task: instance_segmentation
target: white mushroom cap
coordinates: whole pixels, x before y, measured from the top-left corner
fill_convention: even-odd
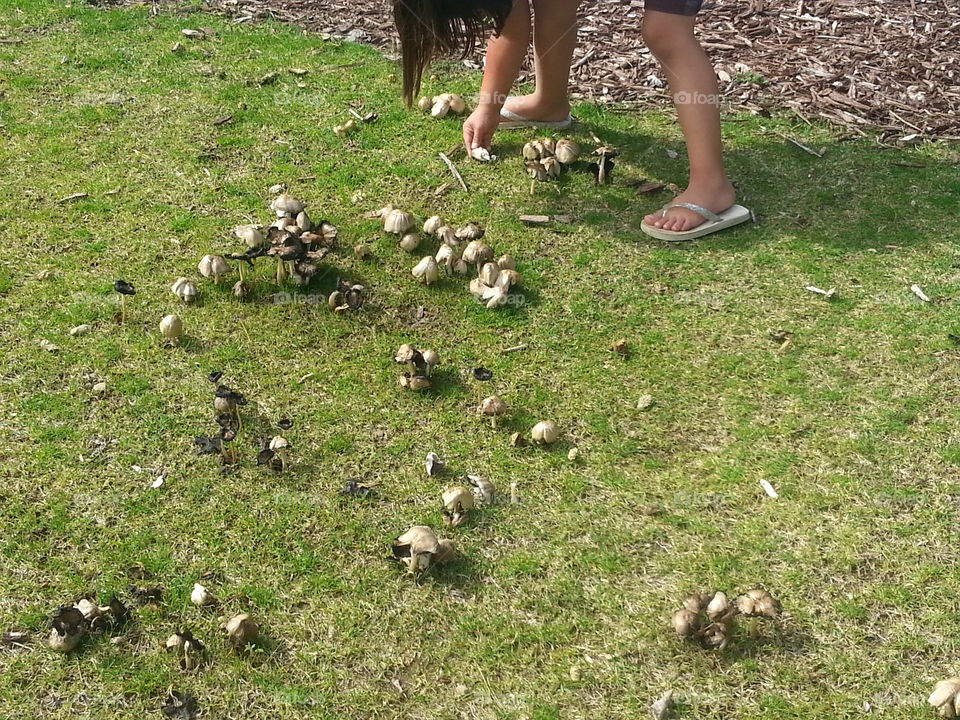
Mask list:
[[[230,273],[232,269],[223,256],[217,255],[205,255],[201,260],[198,266],[198,270],[202,276],[208,278]]]
[[[428,285],[436,282],[439,276],[439,267],[436,260],[433,256],[425,256],[411,271],[413,276]]]
[[[422,352],[422,356],[424,361],[427,365],[431,367],[439,364],[440,360],[439,355],[436,350],[431,349],[427,349]]]
[[[442,119],[450,112],[450,103],[443,99],[437,99],[433,104],[430,113],[433,118]]]
[[[283,437],[278,435],[272,438],[269,444],[269,449],[275,451],[281,450],[289,448],[289,442]]]
[[[423,229],[424,234],[430,236],[434,235],[439,228],[444,226],[444,223],[441,217],[435,215],[430,217],[424,222]]]
[[[171,288],[171,292],[176,296],[185,302],[190,302],[196,299],[198,292],[196,284],[190,279],[183,277],[179,277],[174,283]]]
[[[493,262],[487,262],[480,267],[479,277],[483,283],[489,286],[495,285],[499,272],[499,266]]]
[[[415,226],[416,221],[412,214],[398,209],[392,209],[383,216],[383,227],[386,232],[399,235],[406,233]]]
[[[556,441],[559,436],[559,430],[553,421],[540,421],[531,429],[531,436],[534,442],[546,444],[550,444]]]
[[[270,208],[276,213],[278,217],[294,217],[304,209],[304,205],[300,200],[289,194],[283,193],[275,198],[270,204]]]
[[[234,235],[238,238],[244,241],[247,246],[251,248],[259,247],[265,243],[265,238],[260,227],[252,224],[240,225],[234,229]]]
[[[178,315],[170,314],[162,318],[159,325],[161,334],[165,339],[174,340],[180,338],[183,334],[183,324],[182,320]]]

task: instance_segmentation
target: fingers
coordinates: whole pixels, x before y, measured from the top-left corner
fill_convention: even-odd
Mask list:
[[[474,129],[472,124],[468,119],[463,126],[463,138],[465,147],[468,153],[473,149],[474,135]]]

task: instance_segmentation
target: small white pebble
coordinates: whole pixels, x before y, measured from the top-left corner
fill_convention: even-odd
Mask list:
[[[92,328],[92,326],[88,324],[82,324],[72,328],[69,332],[69,335],[75,337],[81,336],[87,334]]]
[[[105,382],[99,382],[92,386],[92,392],[100,394],[105,393],[107,389],[107,386]]]

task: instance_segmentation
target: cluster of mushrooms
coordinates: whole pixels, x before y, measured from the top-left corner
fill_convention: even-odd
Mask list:
[[[434,367],[440,363],[439,355],[434,349],[418,350],[409,344],[404,344],[399,347],[394,359],[396,363],[404,366],[408,369],[398,377],[399,386],[414,390],[424,390],[432,386],[431,376]]]
[[[564,138],[555,141],[549,137],[527,142],[521,150],[527,172],[531,179],[531,192],[533,192],[537,182],[543,182],[558,178],[562,172],[577,163],[583,153],[580,147],[575,141]],[[587,169],[595,178],[599,184],[605,184],[609,181],[614,165],[613,158],[619,154],[618,150],[610,146],[602,145],[591,153],[598,159],[588,165]]]
[[[239,408],[249,404],[244,395],[221,383],[222,373],[217,371],[210,374],[208,380],[215,385],[213,402],[215,420],[219,429],[217,433],[211,436],[199,436],[194,439],[197,455],[217,454],[220,460],[221,470],[224,474],[230,473],[239,461],[233,445],[243,427]],[[265,465],[278,472],[286,471],[289,464],[289,455],[292,446],[285,436],[278,434],[260,439],[261,447],[256,459],[257,465]],[[293,427],[293,422],[288,419],[282,419],[276,423],[279,430],[285,432]]]
[[[206,646],[187,628],[181,627],[168,637],[164,646],[167,652],[178,658],[180,668],[185,671],[195,670],[202,665],[205,658]],[[220,627],[230,645],[235,651],[240,652],[257,643],[261,630],[249,613],[240,613],[229,617],[225,616],[221,618]],[[204,610],[216,609],[219,605],[219,601],[206,587],[199,583],[195,583],[190,595],[191,605]]]
[[[940,718],[956,718],[960,717],[960,677],[953,677],[937,683],[932,693],[928,698],[928,702],[937,712]]]
[[[130,611],[116,596],[112,597],[107,605],[101,607],[97,602],[95,596],[85,596],[72,605],[61,606],[51,619],[51,629],[48,639],[48,646],[56,652],[65,653],[72,651],[79,645],[84,636],[91,632],[101,634],[109,629],[122,627],[130,618]]]
[[[434,255],[424,255],[411,271],[413,277],[426,285],[437,283],[442,273],[448,276],[476,274],[469,286],[472,295],[490,309],[501,307],[508,304],[512,290],[521,284],[521,276],[516,270],[516,261],[508,253],[497,258],[494,249],[483,239],[487,231],[477,223],[471,222],[456,229],[439,216],[432,216],[423,222],[422,233],[417,230],[418,221],[412,214],[390,204],[371,214],[382,219],[384,231],[399,237],[399,247],[410,254],[420,249],[423,236],[435,238],[440,246]]]
[[[450,114],[457,115],[461,115],[465,113],[467,109],[466,102],[460,95],[452,93],[443,93],[436,96],[430,97],[424,96],[419,99],[417,105],[420,110],[431,115],[432,118],[441,119]]]
[[[61,606],[52,617],[50,623],[51,630],[47,640],[48,647],[55,652],[68,653],[76,649],[87,634],[104,634],[109,630],[123,628],[131,619],[132,615],[128,607],[114,595],[105,607],[98,604],[95,596],[84,596],[74,604]],[[177,656],[181,670],[194,670],[202,664],[205,646],[188,628],[180,628],[167,639],[164,645],[165,650]],[[220,627],[234,650],[240,651],[257,642],[260,631],[257,624],[248,613],[240,613],[228,618],[223,616]],[[210,609],[218,606],[218,601],[205,587],[198,583],[193,588],[190,597],[191,604],[199,608]],[[155,601],[161,592],[159,588],[141,590],[131,587],[131,591],[139,596],[146,592],[148,602]],[[118,636],[111,640],[118,644],[122,639]]]
[[[403,564],[416,581],[420,580],[431,567],[449,563],[456,557],[457,547],[453,540],[439,538],[434,530],[426,525],[414,525],[394,540],[391,547],[393,559]],[[454,530],[465,522],[469,513],[478,503],[489,506],[495,502],[496,489],[492,481],[478,475],[466,475],[466,481],[471,487],[456,485],[445,488],[441,494],[441,513],[444,526]],[[428,453],[426,467],[428,475],[433,476],[443,471],[444,463],[433,453]]]
[[[684,599],[682,608],[676,611],[671,619],[674,629],[681,638],[696,642],[705,649],[724,650],[732,640],[735,628],[735,622],[738,617],[746,619],[749,636],[755,640],[759,635],[759,621],[766,619],[773,620],[780,616],[780,604],[768,591],[759,588],[749,590],[731,602],[722,590],[711,593],[695,593]]]
[[[314,221],[309,215],[303,202],[292,195],[282,192],[282,186],[274,186],[271,190],[280,192],[269,204],[277,218],[267,226],[248,224],[235,226],[233,234],[247,246],[243,252],[223,255],[212,254],[204,255],[198,265],[198,274],[218,285],[235,270],[230,261],[236,262],[239,278],[232,286],[232,292],[240,300],[248,299],[253,291],[252,277],[245,275],[244,268],[252,269],[256,259],[266,257],[275,260],[275,278],[278,285],[288,280],[300,286],[308,285],[320,270],[320,264],[333,247],[338,234],[338,228],[327,220]],[[199,294],[197,284],[187,277],[179,277],[171,287],[171,292],[184,303],[194,302]],[[338,303],[335,309],[354,309],[360,306],[364,287],[342,283],[353,296],[351,303]]]

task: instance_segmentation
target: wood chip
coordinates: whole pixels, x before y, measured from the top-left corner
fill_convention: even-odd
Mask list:
[[[764,491],[770,498],[776,499],[780,496],[770,482],[765,479],[760,479],[759,483]]]
[[[551,217],[547,215],[520,215],[518,218],[520,222],[530,225],[548,225],[551,221]]]
[[[931,300],[922,289],[919,285],[913,284],[910,289],[921,301],[929,303]]]
[[[56,201],[57,204],[60,204],[88,197],[88,193],[83,192],[79,192],[61,198]]]
[[[212,123],[215,126],[221,126],[230,122],[234,119],[234,115],[228,115],[219,118]]]

